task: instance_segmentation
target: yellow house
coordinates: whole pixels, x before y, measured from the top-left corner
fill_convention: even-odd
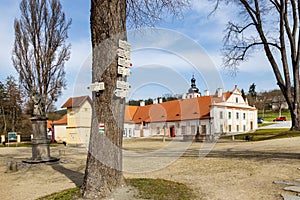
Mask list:
[[[89,141],[90,131],[91,122],[92,108],[92,101],[89,96],[82,96],[78,97],[72,97],[67,100],[62,106],[61,108],[66,108],[67,110],[67,117],[66,138],[66,143],[69,145],[73,145],[82,144],[87,145]]]

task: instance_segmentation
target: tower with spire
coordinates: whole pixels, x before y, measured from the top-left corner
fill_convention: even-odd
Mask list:
[[[201,92],[200,94],[199,90],[196,85],[196,80],[193,74],[192,76],[191,83],[191,87],[188,91],[188,93],[183,94],[182,98],[185,99],[187,99],[199,97],[201,96]]]

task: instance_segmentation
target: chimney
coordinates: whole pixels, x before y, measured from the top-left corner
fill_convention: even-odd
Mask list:
[[[222,97],[223,92],[222,89],[223,88],[218,88],[217,91],[217,96],[218,98]]]
[[[154,99],[153,100],[153,104],[158,104],[158,99],[156,98]]]
[[[163,103],[163,99],[161,98],[159,98],[159,103]]]
[[[141,100],[140,102],[140,106],[145,106],[145,101]]]
[[[204,96],[209,96],[210,94],[209,90],[204,90]]]

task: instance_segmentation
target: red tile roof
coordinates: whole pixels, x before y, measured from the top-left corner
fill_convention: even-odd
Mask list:
[[[92,101],[89,96],[82,96],[78,97],[72,97],[67,100],[61,107],[62,108],[74,108],[79,107],[87,100],[91,105],[92,103]]]
[[[47,122],[47,128],[51,128],[51,124],[53,123],[55,125],[67,125],[67,115],[66,113],[63,117],[62,115],[62,118],[58,120],[51,122],[53,121],[49,120]]]
[[[138,106],[125,106],[124,121],[124,122],[129,123],[134,123],[133,120],[134,115],[136,112],[138,108]]]
[[[210,119],[210,107],[213,102],[217,103],[223,101],[223,95],[224,97],[224,101],[228,99],[232,93],[228,92],[224,92],[222,97],[217,97],[216,95],[206,96],[195,98],[179,100],[170,101],[159,104],[155,104],[151,105],[137,107],[135,106],[126,106],[125,112],[125,122],[129,121],[128,120],[128,112],[132,118],[132,122],[136,123],[147,122],[154,122],[173,121],[177,121],[195,119]],[[132,113],[135,111],[134,115]],[[126,116],[127,112],[127,118]]]

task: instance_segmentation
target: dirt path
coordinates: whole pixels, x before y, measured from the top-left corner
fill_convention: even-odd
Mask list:
[[[283,193],[282,186],[273,184],[273,181],[278,180],[290,181],[300,177],[300,170],[296,170],[300,165],[299,161],[300,155],[300,138],[255,142],[220,142],[213,146],[212,151],[208,151],[201,142],[192,144],[182,153],[181,150],[183,144],[179,142],[168,148],[162,148],[167,146],[160,141],[142,141],[128,140],[124,142],[124,146],[127,151],[124,157],[124,175],[127,177],[140,177],[161,178],[181,182],[186,184],[195,190],[199,198],[216,200],[255,199],[280,199],[280,193]],[[82,182],[86,159],[86,150],[83,148],[73,148],[60,146],[51,149],[52,156],[59,157],[59,151],[61,154],[61,159],[59,163],[30,165],[20,163],[24,159],[30,157],[31,153],[31,148],[0,148],[0,187],[1,199],[35,199],[42,196],[80,185]],[[5,173],[6,169],[6,165],[9,160],[18,161],[18,165],[19,171],[15,173]],[[207,150],[206,157],[200,156]],[[148,164],[145,160],[151,161]],[[160,150],[153,152],[154,149]],[[151,149],[152,153],[147,152]]]

